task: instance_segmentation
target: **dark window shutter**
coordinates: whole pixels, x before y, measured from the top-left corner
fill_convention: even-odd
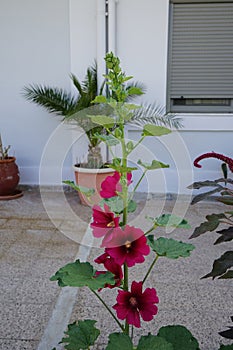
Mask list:
[[[233,2],[207,3],[173,3],[172,8],[170,42],[169,77],[168,93],[170,100],[183,98],[188,99],[196,99],[200,98],[205,99],[233,99]]]

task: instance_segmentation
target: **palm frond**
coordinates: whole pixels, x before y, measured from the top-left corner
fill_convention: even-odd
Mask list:
[[[40,85],[31,85],[23,89],[23,95],[27,100],[43,107],[51,113],[53,113],[57,115],[64,116],[74,113],[77,102],[77,98],[76,98],[69,93],[62,89],[54,88],[49,87]]]
[[[182,122],[182,118],[177,117],[176,114],[168,113],[166,113],[166,111],[164,107],[159,106],[155,104],[150,104],[146,105],[142,105],[140,109],[137,109],[132,117],[129,122],[132,126],[133,125],[141,126],[146,124],[149,123],[157,125],[166,126],[166,127],[178,129],[183,127]]]
[[[78,91],[81,96],[84,94],[81,83],[79,81],[77,77],[72,73],[71,72],[70,76],[74,85]]]

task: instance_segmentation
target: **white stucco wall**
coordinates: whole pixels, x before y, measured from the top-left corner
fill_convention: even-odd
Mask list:
[[[102,66],[100,58],[104,49],[103,25],[104,13],[99,5],[103,0],[21,0],[0,0],[0,35],[1,49],[0,62],[1,72],[0,87],[1,105],[0,128],[4,142],[11,145],[21,171],[21,184],[39,184],[39,169],[42,155],[47,151],[47,157],[42,158],[44,170],[43,184],[58,184],[62,178],[73,178],[71,167],[73,155],[68,152],[72,143],[72,135],[66,126],[60,127],[59,118],[51,116],[41,108],[26,101],[21,95],[22,87],[31,83],[39,83],[71,89],[69,75],[71,71],[82,79],[88,66],[97,58]],[[166,96],[167,47],[169,0],[118,0],[116,7],[116,53],[120,58],[127,74],[135,76],[135,80],[143,81],[147,88],[147,93],[142,99],[146,102],[156,102],[160,105],[165,106]],[[162,143],[154,140],[147,140],[143,153],[133,155],[132,162],[136,161],[138,156],[148,158],[150,151],[160,160],[171,164],[171,168],[163,173],[149,175],[149,185],[145,182],[139,187],[141,191],[161,192],[161,188],[167,192],[184,192],[192,177],[194,169],[191,162],[199,154],[211,151],[232,155],[233,115],[199,115],[183,115],[184,128],[177,134],[161,138]],[[196,169],[194,173],[195,178],[219,177],[220,162],[216,161],[203,161],[203,170]],[[82,142],[77,145],[81,156],[87,151]],[[129,137],[135,139],[138,135],[138,131],[130,128]],[[45,144],[49,141],[49,151]],[[55,160],[48,166],[51,158]]]

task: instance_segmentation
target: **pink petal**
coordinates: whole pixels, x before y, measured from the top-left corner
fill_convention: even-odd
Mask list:
[[[151,305],[151,303],[148,309],[144,309],[144,307],[141,311],[140,309],[140,315],[141,315],[143,320],[146,321],[151,321],[153,319],[154,315],[156,315],[158,311],[158,309],[156,305]]]
[[[139,312],[135,309],[130,309],[128,312],[126,319],[128,323],[129,324],[133,325],[138,328],[140,328],[141,324],[140,326],[140,321]]]

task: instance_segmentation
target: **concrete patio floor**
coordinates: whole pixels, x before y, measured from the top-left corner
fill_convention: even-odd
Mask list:
[[[102,332],[95,349],[104,350],[108,332],[118,331],[114,323],[93,296],[87,289],[59,288],[55,282],[50,282],[49,278],[61,267],[77,258],[90,261],[101,253],[96,241],[92,240],[88,227],[91,217],[91,209],[80,205],[76,192],[69,192],[43,191],[42,197],[37,189],[24,190],[24,196],[16,200],[0,201],[1,269],[1,305],[0,350],[52,350],[52,348],[63,349],[58,343],[62,338],[64,325],[78,319],[92,318],[98,321],[97,326]],[[190,242],[188,238],[194,229],[209,213],[223,211],[223,205],[212,202],[204,202],[190,207],[184,198],[166,200],[162,197],[151,196],[146,200],[140,195],[137,200],[138,208],[130,223],[145,229],[149,228],[149,223],[145,216],[156,216],[161,213],[174,211],[182,213],[192,226],[190,230],[175,230],[169,233],[160,228],[155,234],[170,237],[194,244],[196,248],[192,253],[190,258],[174,260],[160,259],[147,284],[156,288],[160,299],[158,315],[151,322],[135,333],[135,337],[151,332],[155,334],[162,325],[173,324],[184,324],[198,340],[201,350],[219,350],[220,343],[229,344],[226,340],[218,335],[219,331],[224,330],[230,323],[230,318],[233,314],[233,286],[231,280],[226,281],[205,279],[199,278],[211,270],[213,261],[231,246],[229,242],[213,247],[217,234],[213,233],[207,234]],[[145,265],[138,264],[132,270],[132,278],[138,281],[142,278]],[[101,292],[105,300],[112,306],[115,302],[115,292],[110,294],[105,290]],[[146,258],[146,265],[150,264],[151,258]]]

